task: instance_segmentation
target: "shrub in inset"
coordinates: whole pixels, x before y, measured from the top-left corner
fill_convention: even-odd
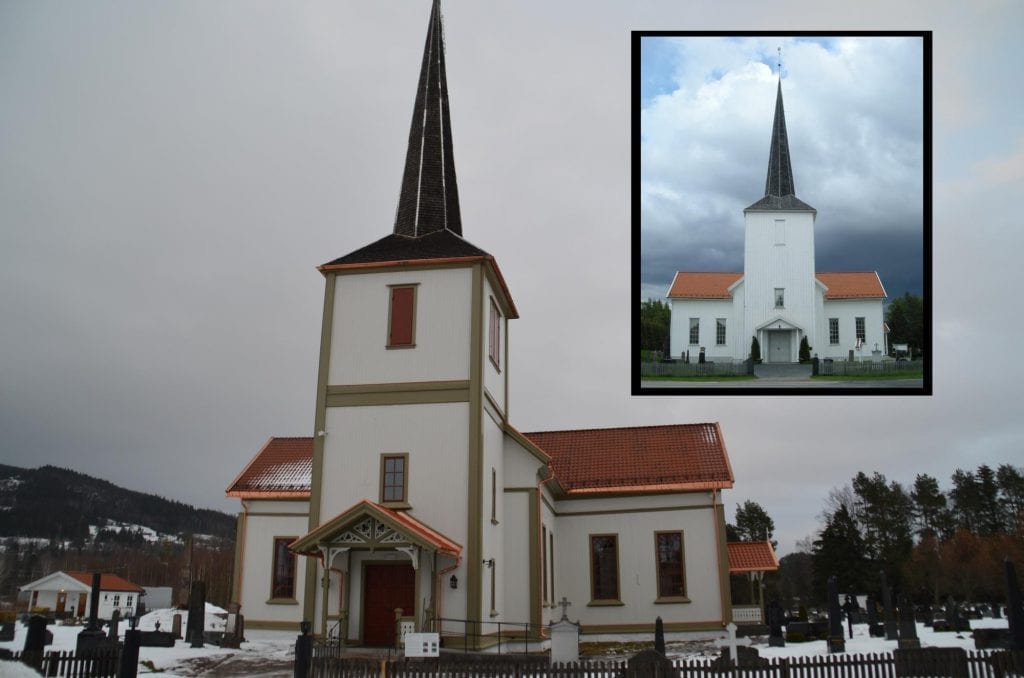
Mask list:
[[[810,354],[811,348],[808,341],[805,335],[801,340],[799,351],[799,362],[805,363],[810,361]]]
[[[761,355],[759,342],[756,336],[752,336],[752,341],[750,355],[751,360],[756,364],[761,362]]]

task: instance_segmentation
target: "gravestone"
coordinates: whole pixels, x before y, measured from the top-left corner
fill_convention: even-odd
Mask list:
[[[76,642],[76,652],[81,654],[90,652],[105,645],[106,637],[101,627],[98,617],[101,587],[101,576],[100,572],[93,572],[90,598],[90,606],[89,621],[86,627],[78,634]]]
[[[828,650],[830,654],[845,652],[845,642],[842,630],[842,616],[838,596],[838,583],[836,575],[831,575],[828,580],[828,601],[829,627]]]
[[[778,600],[772,600],[768,607],[767,613],[769,628],[769,647],[785,647],[785,639],[783,635],[782,628],[784,617],[784,612]]]
[[[2,622],[0,625],[0,642],[8,642],[14,640],[15,632],[15,622]]]
[[[180,613],[178,613],[173,615],[172,620],[172,628],[171,633],[175,639],[182,639],[181,631],[182,623],[182,617]]]
[[[47,628],[46,630],[47,619],[39,615],[35,615],[29,618],[28,629],[22,653],[22,662],[37,669],[41,666],[45,646],[47,643],[46,636]]]
[[[880,573],[884,613],[885,635],[886,640],[898,640],[898,634],[895,611],[892,601],[892,592],[887,583],[887,579],[884,570]]]
[[[846,594],[843,606],[843,611],[846,617],[849,637],[852,641],[853,635],[853,631],[852,626],[854,622],[854,616],[858,609],[858,606],[853,596],[849,594]]]
[[[884,637],[885,633],[883,625],[879,622],[878,618],[877,601],[873,595],[868,595],[866,600],[867,616],[867,620],[870,637]]]
[[[118,641],[119,635],[120,611],[115,609],[112,614],[108,627],[108,632],[107,636],[108,640]]]
[[[238,649],[243,639],[241,632],[241,615],[237,612],[229,612],[226,619],[225,630],[219,641],[220,647],[227,648]]]
[[[204,648],[205,614],[205,582],[197,581],[192,584],[189,600],[189,612],[185,640],[194,648]]]
[[[1009,633],[1009,650],[1024,650],[1024,607],[1016,573],[1014,563],[1008,559],[1004,561],[1004,570],[1007,592],[1007,613]]]
[[[562,608],[562,615],[560,620],[551,624],[551,647],[550,660],[552,664],[559,663],[577,662],[579,658],[579,625],[570,621],[567,615],[567,609],[571,604],[564,595],[559,604]]]
[[[899,649],[916,649],[921,647],[920,641],[917,637],[915,616],[913,607],[905,593],[901,593],[899,597],[899,631],[900,637],[898,643]]]
[[[141,632],[135,629],[133,624],[130,629],[125,632],[125,641],[121,652],[118,676],[124,678],[133,677],[137,676],[139,657],[139,650],[141,643]]]
[[[659,615],[656,619],[655,628],[654,650],[664,655],[665,653],[665,648],[664,627],[662,618]]]
[[[654,650],[644,650],[628,659],[624,674],[624,678],[674,678],[677,674],[671,660],[661,653]]]

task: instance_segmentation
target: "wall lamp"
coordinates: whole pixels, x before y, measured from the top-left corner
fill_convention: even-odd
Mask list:
[[[457,589],[458,585],[458,581],[457,576],[453,574],[450,578],[449,580],[449,584],[451,589]]]
[[[483,559],[482,564],[490,568],[493,568],[495,564],[495,560],[496,559],[493,558],[489,559]]]

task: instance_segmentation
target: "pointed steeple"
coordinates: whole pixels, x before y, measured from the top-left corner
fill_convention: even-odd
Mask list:
[[[447,229],[461,236],[461,223],[453,153],[445,63],[440,0],[434,0],[430,17],[411,125],[406,159],[394,228],[395,235],[418,237]]]
[[[777,96],[771,140],[769,161],[765,191],[766,196],[783,197],[789,195],[795,195],[795,187],[790,159],[780,78],[777,91]]]
[[[746,209],[752,210],[816,210],[795,197],[795,183],[793,177],[785,118],[780,76],[777,89],[777,95],[771,139],[769,158],[764,197]]]

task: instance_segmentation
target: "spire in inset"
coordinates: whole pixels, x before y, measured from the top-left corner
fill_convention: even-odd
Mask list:
[[[430,17],[408,144],[407,154],[394,229],[394,234],[417,237],[446,229],[461,236],[461,222],[452,145],[441,16],[439,0],[434,0]]]
[[[795,195],[795,186],[792,173],[784,111],[780,77],[777,92],[777,98],[772,132],[770,153],[765,192],[765,196],[783,197],[789,195]]]

